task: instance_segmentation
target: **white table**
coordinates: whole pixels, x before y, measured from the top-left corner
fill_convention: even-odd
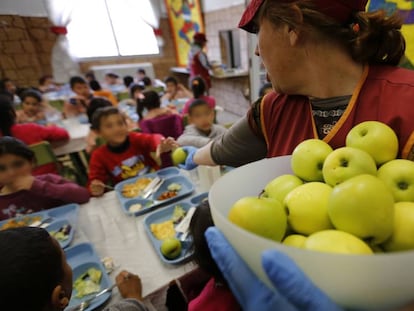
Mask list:
[[[82,151],[86,149],[86,138],[90,130],[90,124],[83,124],[79,122],[75,117],[75,119],[71,118],[72,119],[66,119],[62,121],[63,127],[69,132],[70,140],[64,145],[54,148],[54,153],[58,156],[74,153]]]

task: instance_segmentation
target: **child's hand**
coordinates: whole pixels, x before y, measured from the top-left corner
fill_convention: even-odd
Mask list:
[[[10,189],[11,189],[16,192],[18,191],[25,190],[30,190],[32,187],[34,181],[34,177],[31,175],[27,175],[29,176],[25,176],[19,177],[11,184]]]
[[[103,195],[105,190],[105,185],[102,181],[98,180],[93,180],[90,185],[90,191],[93,196],[97,196],[98,197]]]
[[[160,154],[171,151],[176,148],[178,147],[178,145],[176,141],[171,137],[169,137],[165,139],[162,139],[159,145],[157,146],[156,155],[158,158],[162,155]]]
[[[138,300],[142,300],[142,286],[140,278],[136,275],[130,273],[126,271],[122,271],[117,275],[116,279],[116,283],[118,287],[120,293],[123,298],[133,298]]]

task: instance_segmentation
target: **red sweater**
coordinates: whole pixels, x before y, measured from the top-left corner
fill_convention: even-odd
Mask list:
[[[47,174],[36,177],[30,190],[24,190],[5,195],[0,195],[0,220],[2,220],[14,217],[18,214],[26,214],[56,207],[66,204],[73,203],[83,204],[89,201],[89,194],[86,188],[84,188],[72,182],[68,181],[57,175],[53,174]]]
[[[151,153],[156,151],[158,145],[163,137],[158,134],[148,134],[132,132],[128,135],[129,143],[124,150],[116,151],[106,145],[101,146],[93,151],[89,165],[89,183],[94,180],[99,180],[105,183],[112,182],[110,183],[115,184],[125,179],[137,176],[137,175],[144,174],[152,170],[159,170],[159,166],[152,157]],[[169,152],[162,155],[162,165],[163,167],[172,165]]]
[[[399,157],[414,159],[414,71],[388,66],[372,66],[366,69],[344,113],[332,130],[323,140],[335,148],[344,146],[346,136],[353,126],[368,120],[376,120],[389,125],[397,134],[400,145]],[[312,109],[308,98],[303,96],[296,96],[271,93],[265,96],[261,104],[261,125],[268,148],[267,156],[272,157],[291,154],[296,145],[304,140],[318,137],[312,114]],[[253,116],[250,110],[249,115],[250,126],[258,133]]]
[[[69,134],[65,129],[54,126],[44,126],[33,123],[27,123],[25,124],[16,124],[11,127],[11,135],[16,138],[22,141],[28,145],[35,144],[44,141],[52,142],[65,141],[70,139]],[[58,173],[55,164],[50,164],[38,167],[33,170],[33,175],[41,175],[49,173]]]

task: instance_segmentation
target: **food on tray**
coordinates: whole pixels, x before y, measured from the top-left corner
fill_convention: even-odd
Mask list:
[[[23,216],[25,217],[20,217],[12,219],[11,219],[4,224],[3,225],[0,229],[0,230],[4,230],[9,229],[22,227],[29,226],[33,223],[37,221],[41,221],[42,217],[40,216]]]
[[[76,291],[76,293],[75,297],[77,298],[81,298],[90,294],[96,293],[100,291],[101,287],[100,284],[102,276],[102,272],[99,270],[95,268],[90,268],[83,274],[78,277],[75,281],[73,287]]]
[[[70,224],[65,224],[57,231],[51,231],[50,234],[52,236],[57,240],[60,241],[64,241],[68,239],[70,235],[72,228]]]
[[[129,208],[130,209],[128,209],[130,213],[134,213],[140,211],[143,207],[143,205],[139,203],[134,203],[136,204],[132,204]]]
[[[179,205],[176,205],[174,209],[173,215],[171,219],[173,223],[175,225],[181,222],[185,216],[187,212]]]
[[[167,188],[167,190],[172,191],[179,192],[182,188],[182,186],[178,183],[174,183],[170,184]]]
[[[111,272],[115,269],[115,264],[113,258],[109,257],[103,257],[101,261],[105,268],[107,273],[109,274]]]
[[[161,194],[161,195],[156,199],[160,201],[172,198],[177,196],[178,194],[178,192],[174,191],[170,191],[168,190],[162,193]]]
[[[154,236],[159,240],[164,240],[170,238],[174,238],[176,234],[176,232],[174,228],[174,224],[172,220],[168,220],[166,221],[161,223],[153,224],[150,225],[150,229]]]
[[[133,183],[128,183],[124,185],[121,192],[123,196],[127,198],[131,198],[139,196],[142,191],[147,187],[152,180],[153,179],[149,178],[144,177],[138,179]]]
[[[169,238],[164,240],[161,245],[160,250],[163,256],[166,258],[171,260],[176,258],[180,256],[182,248],[181,242],[177,238],[173,237],[175,238]]]

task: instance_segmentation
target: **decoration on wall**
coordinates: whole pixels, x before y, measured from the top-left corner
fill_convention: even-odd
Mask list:
[[[404,0],[371,0],[368,4],[368,11],[372,11],[380,9],[384,9],[389,12],[392,13],[397,11],[404,20],[405,23],[402,28],[402,32],[405,38],[406,42],[406,52],[407,62],[406,67],[414,68],[414,1]]]
[[[183,67],[187,66],[188,60],[188,55],[191,46],[193,35],[197,32],[204,32],[204,27],[202,17],[201,8],[199,0],[165,0],[167,10],[175,46],[177,65]]]

